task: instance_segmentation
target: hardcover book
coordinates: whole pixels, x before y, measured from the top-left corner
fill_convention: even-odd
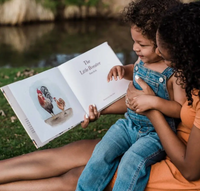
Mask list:
[[[102,44],[58,66],[23,80],[1,87],[2,92],[10,104],[26,131],[37,148],[42,147],[50,141],[76,126],[82,121],[84,120],[84,115],[88,113],[88,106],[92,104],[96,105],[98,112],[102,110],[124,96],[125,96],[129,81],[124,79],[116,81],[107,82],[107,76],[111,68],[116,65],[122,65],[122,64],[107,42]]]

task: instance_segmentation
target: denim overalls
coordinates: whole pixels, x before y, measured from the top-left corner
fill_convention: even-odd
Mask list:
[[[113,191],[143,191],[145,188],[149,178],[151,165],[161,160],[165,157],[165,153],[158,136],[151,122],[146,116],[139,115],[129,109],[125,115],[126,119],[120,119],[113,125],[109,129],[102,139],[96,146],[92,155],[81,175],[78,182],[76,191],[103,191],[112,178],[118,167],[118,172]],[[156,72],[144,67],[144,64],[141,60],[134,68],[134,80],[136,74],[146,82],[150,86],[157,96],[169,100],[169,96],[166,85],[168,79],[173,75],[173,69],[168,67],[162,73]],[[165,117],[172,129],[175,131],[175,123],[173,118]],[[139,85],[134,81],[134,85],[137,89],[141,89]]]

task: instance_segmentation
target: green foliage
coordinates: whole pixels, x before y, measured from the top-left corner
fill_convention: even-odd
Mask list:
[[[43,6],[49,9],[50,9],[55,12],[59,6],[60,7],[61,7],[69,5],[74,5],[79,6],[79,7],[84,5],[87,6],[95,6],[102,0],[36,0],[36,2],[41,4]],[[7,1],[5,0],[0,0],[0,2],[3,1]]]
[[[52,10],[54,13],[57,9],[57,8],[61,2],[62,1],[56,0],[36,0],[37,3],[39,3],[46,8]]]
[[[63,5],[75,5],[80,6],[84,5],[91,6],[95,6],[102,0],[36,0],[37,3],[40,3],[47,8],[53,9],[53,10],[57,8],[58,6]],[[11,1],[9,0],[0,0],[0,4],[1,4],[7,1]]]
[[[0,0],[0,4],[2,4],[6,2],[6,1],[10,1],[8,0]]]
[[[65,5],[75,5],[80,6],[84,5],[89,6],[95,6],[102,0],[65,0]]]
[[[85,2],[86,1],[80,0],[65,0],[65,4],[68,5],[73,5],[82,6]]]
[[[97,6],[97,4],[101,1],[99,0],[88,0],[86,4],[88,6]]]
[[[36,0],[37,3],[39,3],[46,8],[52,10],[54,12],[56,12],[57,8],[60,7],[68,5],[72,5],[83,6],[83,5],[90,6],[95,6],[102,0]],[[9,0],[0,0],[0,4],[2,4],[6,2],[7,1],[11,1]]]

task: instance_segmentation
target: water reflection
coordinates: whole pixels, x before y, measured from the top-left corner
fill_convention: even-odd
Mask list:
[[[90,20],[88,21],[70,21],[55,23],[32,24],[14,27],[8,26],[0,26],[0,67],[18,67],[22,66],[33,67],[37,67],[56,66],[66,61],[71,59],[84,52],[106,41],[108,42],[124,65],[136,61],[136,56],[132,49],[132,43],[129,28],[116,21],[111,20],[107,21],[98,20],[94,21]]]

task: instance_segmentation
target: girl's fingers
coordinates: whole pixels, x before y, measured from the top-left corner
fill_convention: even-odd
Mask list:
[[[89,108],[89,120],[92,121],[95,119],[94,109],[92,105],[90,105]]]
[[[137,90],[133,84],[133,81],[131,81],[128,86],[128,90],[131,91]]]
[[[149,85],[137,75],[136,74],[135,79],[140,86],[144,92],[145,94],[154,95],[156,94],[154,92]]]
[[[95,116],[98,116],[98,112],[95,104],[91,105],[93,106],[93,112]]]
[[[93,112],[95,116],[95,119],[98,119],[100,116],[100,112],[98,112],[98,111],[95,104],[91,105],[93,106]]]
[[[84,117],[84,121],[82,122],[81,123],[82,128],[86,128],[88,125],[90,121],[88,116],[87,113]]]
[[[121,67],[118,67],[117,70],[117,76],[120,78],[118,79],[122,79],[122,74],[123,76],[122,72]],[[116,78],[115,80],[117,80],[117,77]]]
[[[100,114],[97,110],[96,105],[94,104],[92,105],[90,105],[89,108],[89,119],[90,121],[94,121],[99,118]]]
[[[113,72],[113,76],[115,80],[117,80],[118,72],[119,71],[115,70]]]
[[[123,78],[125,74],[125,70],[122,70],[120,78],[121,80]]]
[[[84,117],[84,121],[82,122],[81,123],[82,128],[86,128],[89,124],[91,122],[97,120],[100,116],[100,112],[98,112],[96,107],[94,103],[93,105],[90,105],[89,108],[89,116],[86,114]]]
[[[110,81],[112,81],[112,77],[113,73],[112,70],[111,70],[108,75],[107,78],[108,83]]]

